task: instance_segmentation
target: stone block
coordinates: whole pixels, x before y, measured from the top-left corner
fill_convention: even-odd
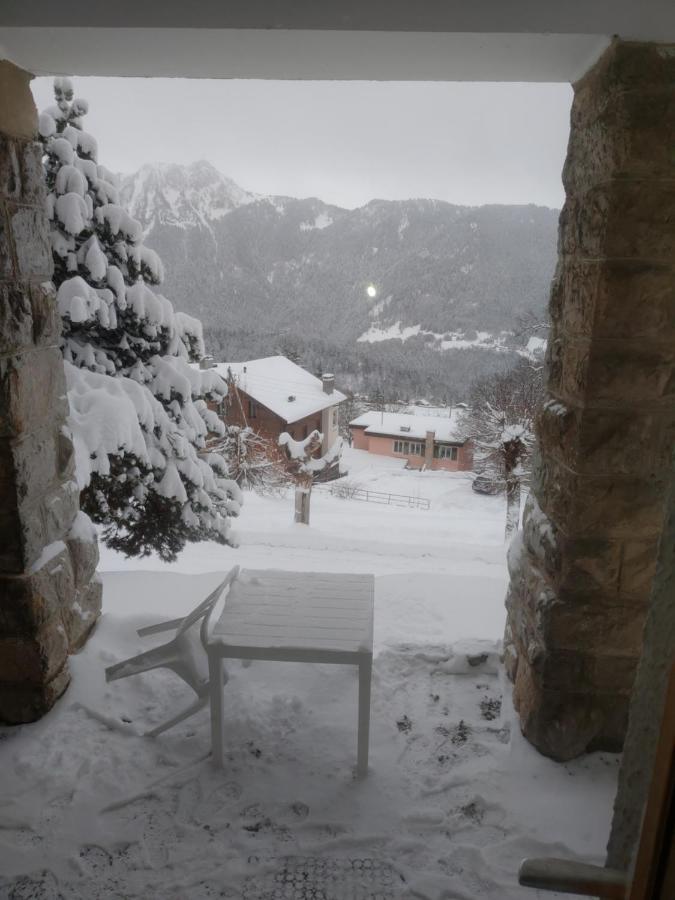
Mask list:
[[[65,540],[70,554],[76,587],[79,589],[88,585],[94,575],[99,558],[99,553],[97,540],[85,540],[78,536],[74,537],[70,533]]]
[[[52,420],[59,424],[65,421],[68,410],[64,369],[62,355],[58,348],[50,347],[30,352],[21,353],[12,357],[0,358],[0,435],[17,437],[34,429],[36,424]]]
[[[564,534],[581,538],[596,537],[611,540],[630,538],[638,533],[645,541],[659,535],[662,526],[665,478],[645,478],[604,475],[587,475],[573,472],[552,458],[542,459],[533,475],[533,489],[545,513]]]
[[[593,673],[597,659],[595,654],[582,653],[577,649],[567,650],[548,645],[542,654],[538,666],[531,666],[537,674],[542,690],[570,693],[580,693],[591,692],[593,685]]]
[[[642,87],[638,90],[607,89],[598,94],[594,85],[588,84],[575,94],[571,115],[571,128],[567,159],[563,171],[563,184],[568,192],[581,193],[594,185],[613,179],[631,178],[664,179],[675,177],[675,160],[670,152],[670,137],[675,129],[675,97],[671,86]]]
[[[525,570],[525,575],[522,585],[507,596],[508,619],[510,626],[512,639],[518,650],[528,661],[533,668],[538,668],[544,659],[545,653],[544,637],[549,605],[555,602],[555,595],[550,583],[536,567],[532,565]]]
[[[4,202],[0,201],[0,282],[12,280],[15,276],[15,261],[12,237],[6,210]]]
[[[43,149],[41,142],[37,141],[28,141],[19,143],[18,150],[21,178],[21,197],[23,202],[36,204],[43,210],[46,196],[46,187],[42,163]]]
[[[675,271],[671,265],[629,260],[580,260],[568,257],[563,265],[559,265],[553,283],[549,307],[555,326],[570,337],[636,339],[646,338],[672,346],[675,341]]]
[[[0,283],[0,356],[7,356],[33,345],[33,319],[30,288],[9,283]]]
[[[601,654],[627,654],[637,660],[641,654],[643,628],[647,609],[641,605],[632,606],[613,596],[602,595],[596,592],[566,596],[552,607],[546,625],[546,639],[552,649],[581,653],[588,656],[597,656]]]
[[[612,182],[594,186],[581,195],[568,195],[560,217],[559,252],[564,256],[595,259],[602,258],[634,259],[671,264],[675,256],[675,182],[659,182],[632,180]]]
[[[14,200],[21,199],[22,187],[19,144],[4,134],[0,133],[0,198]]]
[[[13,725],[33,722],[45,715],[68,687],[70,676],[67,663],[49,682],[37,685],[32,685],[24,682],[19,684],[0,684],[0,723]]]
[[[40,685],[50,681],[64,666],[68,653],[68,638],[60,615],[47,621],[29,637],[0,636],[0,684],[9,683]]]
[[[603,713],[593,697],[585,693],[566,693],[558,691],[544,690],[537,675],[524,659],[519,659],[513,697],[514,705],[518,711],[523,734],[541,753],[558,761],[570,760],[585,752],[593,743],[602,739]]]
[[[37,346],[60,346],[61,332],[61,321],[56,300],[56,292],[52,281],[32,284],[30,288],[31,306],[33,330],[33,343]]]
[[[65,543],[53,545],[54,552],[38,570],[23,574],[0,576],[0,589],[3,599],[0,609],[0,633],[4,636],[27,638],[45,628],[48,622],[60,621],[64,607],[74,599],[76,593],[71,558]]]
[[[513,637],[509,619],[507,616],[503,641],[503,662],[507,676],[512,683],[515,682],[519,657]]]
[[[579,430],[582,414],[582,410],[554,396],[548,395],[537,411],[535,427],[540,449],[547,454],[551,454],[567,465],[576,468],[579,454]]]
[[[21,138],[33,139],[37,132],[37,114],[30,87],[31,74],[15,65],[8,60],[0,60],[0,133]]]
[[[58,540],[63,540],[74,520],[79,508],[79,492],[74,482],[69,482],[64,484],[55,483],[48,492],[21,504],[19,510],[19,524],[23,553],[23,570],[33,566],[41,555],[44,547]]]
[[[9,443],[11,451],[18,504],[32,503],[49,491],[53,486],[58,473],[59,451],[59,431],[53,421],[49,420],[38,429],[23,435],[18,439],[0,437],[0,444]]]
[[[8,206],[8,213],[18,267],[18,278],[23,279],[37,279],[50,280],[53,270],[53,265],[48,233],[48,225],[43,206],[16,206],[12,204]]]
[[[57,476],[63,482],[74,480],[75,466],[75,454],[73,442],[70,436],[60,429],[57,436]]]
[[[616,38],[612,44],[596,63],[574,86],[575,94],[580,94],[584,89],[592,90],[599,98],[609,92],[636,90],[640,92],[655,88],[671,88],[675,80],[675,52],[672,44],[663,44],[625,41]]]
[[[637,654],[629,655],[625,653],[610,654],[604,653],[596,655],[591,676],[591,682],[596,690],[600,693],[613,694],[629,698],[631,693],[640,656],[639,651]]]
[[[585,374],[587,380],[585,385],[586,405],[642,409],[646,406],[661,406],[665,410],[670,409],[675,398],[675,346],[652,344],[646,341],[606,341],[594,341]]]
[[[15,503],[15,496],[6,485],[1,488],[0,509],[0,573],[11,572],[15,573],[24,571],[24,561],[23,544],[21,538],[19,515]],[[8,497],[10,505],[4,505]]]
[[[36,346],[51,346],[56,347],[60,346],[61,324],[56,303],[54,287],[51,282],[30,285],[0,282],[0,357],[13,355]]]
[[[601,538],[571,538],[561,536],[558,547],[559,566],[552,576],[558,596],[595,596],[599,594],[610,597],[616,597],[619,590],[619,579],[621,568],[622,545],[620,541]]]
[[[675,398],[675,345],[651,342],[647,340],[593,340],[568,337],[564,340],[556,333],[549,351],[548,391],[569,406],[604,409],[631,408],[639,412],[648,407],[660,406],[667,412]]]
[[[542,511],[535,496],[530,492],[525,503],[523,514],[523,524],[522,533],[524,546],[527,552],[525,559],[526,563],[529,554],[529,567],[533,566],[550,577],[554,577],[560,568],[560,553],[559,548],[561,537],[554,525]]]
[[[68,636],[69,648],[70,653],[76,652],[83,646],[96,624],[100,615],[102,606],[102,583],[96,579],[78,592],[71,602],[65,604],[63,615],[64,624]]]
[[[582,411],[575,459],[568,461],[577,471],[590,474],[599,473],[605,474],[634,475],[638,477],[657,476],[665,470],[657,452],[663,439],[662,428],[662,417],[657,411],[644,413],[626,409],[601,410],[590,408]]]
[[[649,540],[639,540],[640,536],[636,534],[635,539],[623,541],[621,563],[618,588],[621,594],[628,597],[638,598],[645,601],[650,595],[654,578],[658,553],[658,541],[655,536]]]
[[[522,733],[541,753],[558,761],[570,760],[586,752],[601,751],[620,752],[627,725],[629,696],[613,692],[609,693],[569,692],[543,689],[536,673],[520,659],[514,689],[514,704],[519,714]]]

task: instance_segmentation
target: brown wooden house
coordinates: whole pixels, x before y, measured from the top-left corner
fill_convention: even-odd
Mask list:
[[[206,358],[202,363],[203,367],[215,368],[219,375],[230,383],[230,393],[218,411],[225,422],[232,425],[248,426],[276,445],[279,435],[286,431],[295,440],[302,441],[315,429],[323,434],[321,452],[325,453],[334,443],[338,436],[338,405],[347,398],[334,387],[334,375],[326,374],[318,378],[284,356],[274,356],[240,363],[214,363]]]

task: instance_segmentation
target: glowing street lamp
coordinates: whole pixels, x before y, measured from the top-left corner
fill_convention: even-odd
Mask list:
[[[376,297],[377,293],[377,289],[374,284],[369,284],[366,289],[367,296],[371,299]]]

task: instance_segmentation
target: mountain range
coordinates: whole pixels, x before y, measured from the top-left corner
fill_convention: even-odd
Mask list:
[[[362,387],[365,357],[389,358],[402,370],[438,372],[437,386],[425,378],[420,388],[439,398],[461,368],[463,379],[504,365],[528,339],[515,333],[519,318],[530,313],[543,314],[556,258],[557,211],[532,205],[464,207],[432,199],[397,201],[374,200],[357,209],[344,209],[319,200],[257,195],[247,191],[203,160],[188,166],[169,164],[147,165],[122,180],[122,202],[144,228],[146,244],[160,254],[167,274],[161,290],[181,309],[202,319],[207,340],[215,351],[234,360],[275,351],[283,344],[316,366],[316,348],[340,365],[352,387]]]

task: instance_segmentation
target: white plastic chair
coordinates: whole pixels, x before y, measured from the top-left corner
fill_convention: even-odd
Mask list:
[[[142,673],[157,668],[169,668],[187,683],[196,694],[196,700],[174,717],[147,732],[147,736],[157,736],[193,715],[209,703],[209,671],[206,646],[213,625],[221,615],[230,587],[239,575],[240,567],[236,565],[212,593],[184,618],[172,620],[141,628],[136,632],[140,637],[178,629],[175,637],[169,642],[106,668],[105,673],[107,682]],[[227,683],[228,675],[224,672],[223,684]]]

